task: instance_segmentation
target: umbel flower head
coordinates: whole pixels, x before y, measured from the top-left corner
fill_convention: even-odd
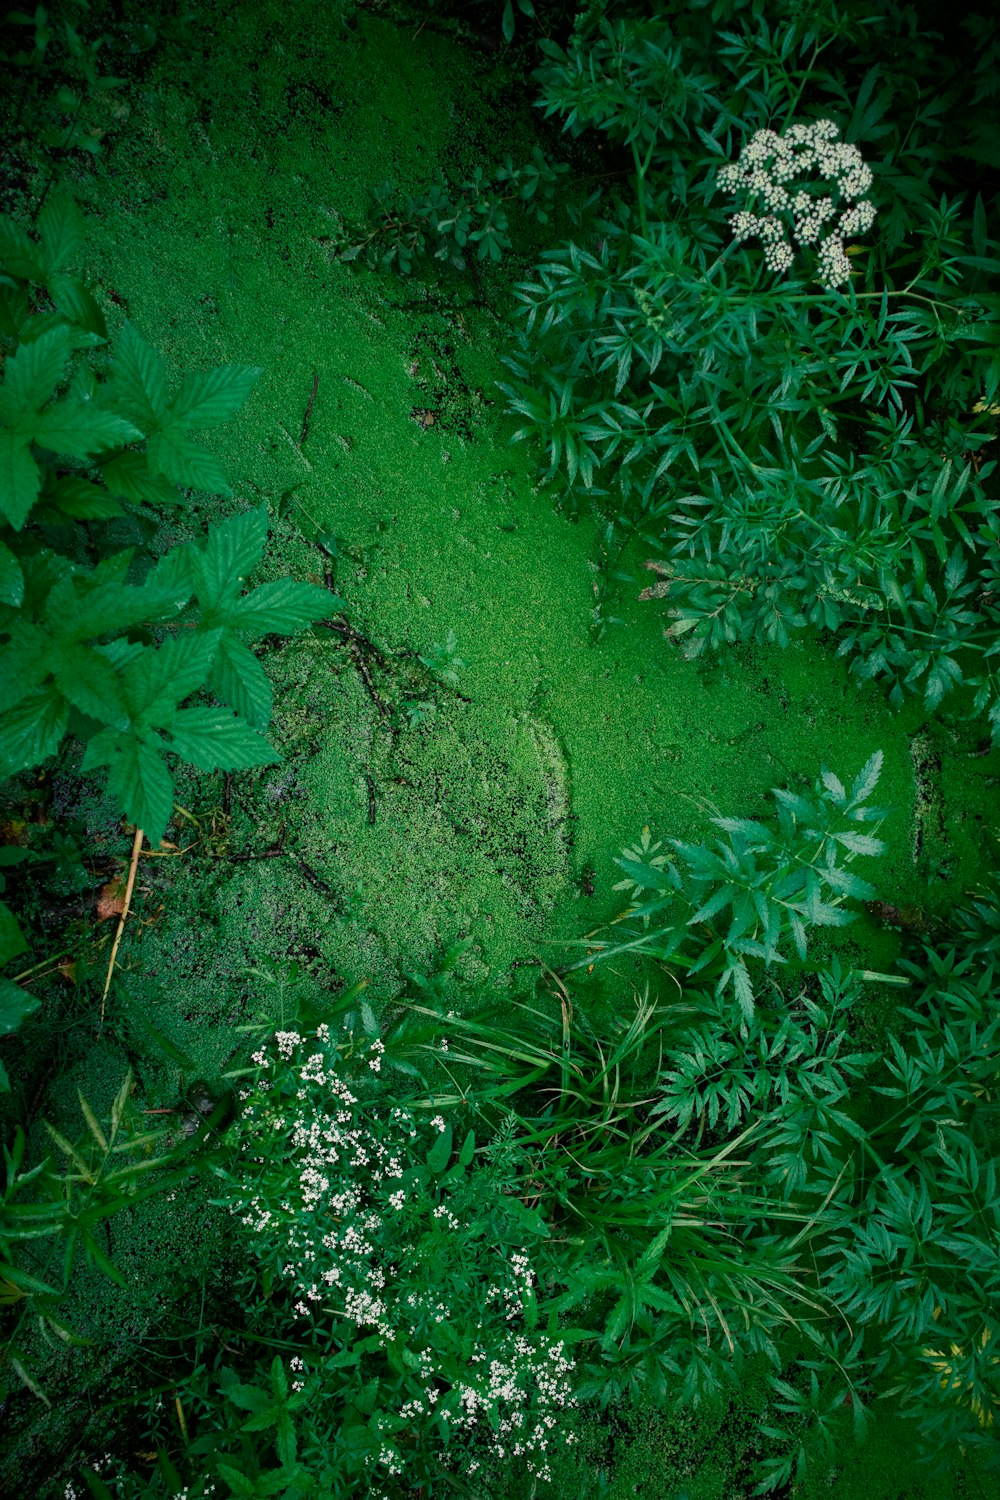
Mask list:
[[[866,233],[873,225],[876,208],[864,195],[872,188],[872,173],[856,147],[838,140],[838,127],[830,120],[793,124],[782,136],[767,128],[757,131],[743,149],[737,162],[720,168],[717,185],[725,191],[743,194],[745,204],[728,219],[736,240],[760,239],[767,268],[779,274],[790,269],[796,257],[793,242],[801,247],[817,247],[815,274],[824,287],[842,287],[850,278],[850,263],[844,248],[845,237]]]

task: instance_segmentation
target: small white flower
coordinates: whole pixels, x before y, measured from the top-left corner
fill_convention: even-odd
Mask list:
[[[791,125],[781,137],[771,130],[758,130],[743,147],[738,161],[720,168],[716,184],[726,192],[743,191],[750,203],[730,216],[729,223],[737,244],[756,237],[763,244],[765,266],[778,275],[792,268],[795,259],[789,235],[802,247],[818,246],[817,275],[823,286],[838,287],[849,279],[850,265],[843,248],[844,236],[866,233],[875,221],[875,208],[863,195],[873,186],[873,175],[856,146],[840,141],[837,124],[825,119],[806,124],[801,122]],[[786,185],[803,176],[812,176],[811,192],[802,187],[791,193]],[[831,191],[822,194],[815,191],[821,183]],[[751,211],[759,205],[767,211],[762,214]]]
[[[835,288],[847,282],[850,276],[850,262],[844,251],[842,241],[835,235],[831,235],[823,240],[819,248],[818,267],[818,276],[824,286]]]

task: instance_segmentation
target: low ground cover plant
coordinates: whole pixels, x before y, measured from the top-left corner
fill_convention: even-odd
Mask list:
[[[609,191],[595,190],[572,239],[545,252],[532,278],[519,285],[520,331],[505,390],[521,438],[541,443],[561,503],[591,503],[657,551],[647,564],[659,577],[641,597],[667,601],[667,635],[690,657],[740,640],[778,643],[810,628],[825,633],[857,678],[883,681],[894,702],[917,690],[931,710],[962,684],[996,737],[996,425],[1000,398],[995,277],[1000,268],[983,179],[968,171],[968,159],[997,164],[970,140],[996,112],[995,89],[985,70],[996,46],[995,24],[970,20],[989,45],[967,91],[941,72],[916,14],[880,4],[863,18],[837,6],[780,10],[766,20],[735,5],[712,46],[706,10],[661,2],[641,17],[582,15],[567,46],[543,41],[539,102],[573,137],[596,132],[632,156],[633,171]],[[898,25],[907,27],[906,62],[897,50]],[[945,139],[933,123],[944,113],[952,123]]]
[[[352,996],[312,1032],[288,1025],[253,1050],[225,1160],[214,1168],[246,1257],[239,1295],[255,1306],[254,1336],[265,1352],[250,1369],[216,1355],[215,1369],[187,1377],[185,1405],[198,1414],[179,1474],[226,1479],[234,1493],[347,1494],[363,1482],[375,1493],[484,1493],[516,1461],[532,1494],[552,1476],[549,1450],[572,1444],[575,1404],[650,1399],[677,1415],[741,1392],[752,1371],[765,1387],[750,1494],[767,1495],[833,1461],[839,1445],[861,1443],[893,1397],[942,1483],[958,1453],[978,1453],[988,1473],[1000,1463],[993,1427],[1000,1396],[994,1329],[1000,1208],[993,1157],[1000,1022],[991,1010],[997,948],[996,903],[988,899],[957,917],[947,943],[924,944],[893,976],[852,971],[833,953],[783,972],[763,950],[745,955],[759,993],[749,1014],[720,981],[730,961],[707,923],[694,922],[693,953],[660,959],[631,1016],[608,1016],[589,978],[549,971],[534,1001],[507,1012],[443,1013],[428,979],[386,1029]],[[905,987],[907,1003],[879,1046],[864,1045],[865,996],[878,981]]]
[[[177,508],[192,490],[233,494],[217,458],[189,435],[235,417],[263,371],[233,365],[185,377],[173,394],[165,363],[128,322],[99,371],[78,356],[109,345],[104,315],[86,284],[65,270],[79,255],[85,234],[84,218],[72,197],[52,196],[39,211],[37,238],[9,218],[0,221],[0,625],[0,779],[15,777],[57,753],[67,735],[83,746],[82,771],[106,770],[108,788],[119,809],[156,848],[174,811],[171,756],[202,768],[244,769],[277,759],[262,734],[271,718],[272,688],[249,644],[266,634],[292,634],[340,603],[317,585],[283,578],[246,591],[244,581],[261,560],[269,531],[266,510],[247,510],[209,529],[208,536],[157,555],[153,544],[164,507]],[[33,998],[7,978],[0,980],[0,1032],[10,1033],[38,1007]],[[22,955],[28,945],[9,906],[0,902],[0,965]],[[6,850],[8,868],[25,863],[23,850]]]

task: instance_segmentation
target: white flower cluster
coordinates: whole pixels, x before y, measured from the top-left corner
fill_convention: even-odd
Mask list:
[[[263,1048],[253,1056],[261,1075],[242,1112],[242,1151],[255,1186],[231,1205],[246,1230],[274,1250],[300,1319],[312,1319],[321,1308],[378,1335],[385,1345],[398,1338],[416,1354],[420,1393],[393,1413],[372,1463],[386,1475],[399,1475],[404,1460],[392,1440],[393,1432],[420,1417],[446,1423],[453,1431],[480,1431],[498,1458],[521,1457],[538,1481],[552,1477],[547,1454],[564,1409],[575,1405],[570,1378],[574,1365],[561,1344],[517,1327],[532,1296],[534,1277],[527,1252],[514,1250],[500,1275],[484,1275],[474,1347],[465,1379],[454,1381],[433,1348],[420,1348],[442,1324],[452,1329],[463,1317],[450,1301],[447,1277],[450,1246],[459,1260],[464,1256],[463,1223],[449,1204],[405,1177],[418,1127],[407,1109],[364,1107],[337,1070],[340,1054],[328,1035],[316,1035],[317,1051],[296,1032],[279,1032],[269,1057]],[[441,1237],[430,1252],[436,1268],[433,1293],[419,1289],[407,1270],[421,1271],[421,1232]],[[376,1072],[382,1048],[373,1042],[361,1057]],[[436,1115],[427,1123],[434,1139],[448,1128],[444,1116]],[[304,1362],[296,1357],[291,1364],[297,1390],[304,1382]],[[290,1089],[280,1111],[272,1100],[281,1084]],[[405,1208],[410,1216],[401,1241],[397,1217]],[[270,1162],[273,1170],[262,1179],[255,1167]],[[457,1285],[468,1285],[465,1260]],[[285,1142],[277,1151],[273,1142],[280,1131]]]
[[[737,162],[720,168],[717,185],[725,191],[745,193],[751,200],[751,208],[737,210],[728,221],[738,243],[754,237],[761,241],[768,270],[781,274],[794,264],[793,240],[802,246],[818,246],[817,271],[819,281],[828,288],[844,285],[850,278],[850,263],[844,248],[845,237],[866,233],[874,224],[875,208],[864,196],[873,187],[872,173],[855,146],[839,141],[837,125],[828,119],[809,124],[793,124],[782,136],[769,129],[758,130],[744,147]],[[810,178],[809,189],[801,186],[791,193],[786,185],[805,175]]]

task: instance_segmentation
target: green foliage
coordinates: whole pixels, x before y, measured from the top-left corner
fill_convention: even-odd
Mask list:
[[[453,629],[448,632],[445,644],[436,643],[429,647],[426,653],[419,656],[419,660],[437,680],[449,686],[456,687],[460,679],[460,674],[467,664],[458,654],[457,636]]]
[[[24,1167],[27,1139],[23,1128],[17,1126],[11,1148],[4,1147],[6,1178],[0,1205],[0,1302],[13,1315],[13,1327],[6,1330],[3,1345],[5,1395],[8,1372],[44,1402],[49,1399],[32,1372],[30,1358],[22,1347],[25,1319],[36,1319],[46,1337],[54,1335],[66,1346],[87,1344],[65,1324],[62,1306],[69,1293],[77,1254],[114,1282],[124,1285],[122,1274],[101,1243],[101,1230],[106,1220],[186,1181],[201,1158],[212,1120],[178,1148],[166,1144],[163,1130],[149,1130],[131,1106],[134,1079],[130,1071],[116,1095],[104,1126],[82,1093],[78,1097],[86,1128],[83,1138],[71,1141],[46,1121],[47,1134],[64,1162],[60,1167],[47,1155],[29,1169]],[[48,1255],[36,1253],[40,1242]]]
[[[31,14],[16,9],[8,10],[3,21],[7,30],[0,62],[10,70],[12,103],[16,98],[12,132],[28,128],[34,147],[41,147],[52,159],[73,149],[99,155],[103,130],[85,117],[101,95],[119,87],[124,80],[99,72],[99,54],[110,38],[102,34],[89,42],[82,37],[72,21],[39,5]]]
[[[940,79],[940,58],[911,15],[904,63],[895,8],[883,3],[862,23],[826,7],[807,13],[783,6],[770,22],[741,6],[717,30],[706,9],[659,3],[650,19],[581,21],[567,49],[545,42],[540,103],[573,134],[597,129],[633,155],[631,191],[596,192],[580,212],[575,240],[545,252],[533,279],[518,286],[523,324],[505,392],[521,438],[540,442],[567,503],[587,498],[638,531],[660,554],[647,564],[660,578],[640,597],[668,602],[668,635],[690,656],[741,640],[777,643],[807,628],[832,633],[856,677],[884,680],[895,702],[918,690],[931,710],[964,683],[998,736],[996,459],[989,457],[1000,397],[1000,307],[988,279],[1000,268],[987,191],[955,191],[969,136],[979,125],[957,73]],[[729,242],[718,192],[733,188],[736,157],[761,127],[794,132],[822,116],[849,142],[827,157],[846,183],[859,146],[874,172],[875,243],[847,245],[831,234],[819,246],[819,264],[839,268],[826,288],[774,275],[794,257],[773,250],[784,232],[769,195],[765,257],[739,243],[760,224],[761,190],[785,192],[763,155],[751,207],[732,216]],[[981,57],[973,91],[996,123],[996,108]],[[996,18],[971,25],[996,49]],[[842,221],[863,228],[873,216],[849,210]],[[805,245],[822,232],[795,218]]]
[[[176,484],[232,494],[216,458],[189,436],[237,415],[262,371],[237,365],[185,376],[173,395],[162,358],[126,323],[102,379],[74,355],[108,344],[104,317],[86,285],[65,273],[84,240],[84,220],[72,198],[50,198],[39,216],[37,241],[12,220],[0,221],[0,674],[0,778],[11,777],[50,758],[69,735],[84,745],[82,770],[106,768],[108,789],[121,811],[157,846],[174,812],[171,756],[203,769],[245,769],[278,759],[263,737],[271,712],[271,687],[249,644],[267,633],[291,634],[327,612],[331,595],[316,586],[280,578],[245,593],[244,581],[261,559],[267,537],[266,511],[247,511],[211,529],[205,543],[190,542],[155,560],[148,547],[120,547],[123,522],[138,537],[151,538],[156,529],[143,507],[179,503]],[[0,983],[0,1029],[10,1033],[37,1007],[28,993],[5,978]],[[5,963],[26,946],[13,917],[6,913],[0,962]],[[0,1065],[0,1089],[9,1085]]]
[[[569,971],[554,981],[557,1011],[548,1004],[442,1019],[436,1006],[409,1006],[408,1017],[386,1036],[386,1065],[432,1059],[439,1106],[472,1099],[493,1119],[502,1108],[510,1140],[521,1152],[521,1197],[530,1199],[560,1250],[555,1280],[566,1286],[545,1305],[573,1317],[594,1355],[582,1363],[576,1393],[607,1405],[627,1397],[677,1409],[737,1394],[752,1362],[764,1359],[769,1396],[758,1417],[759,1453],[748,1493],[766,1495],[833,1462],[844,1443],[864,1438],[879,1401],[895,1397],[940,1481],[964,1453],[977,1451],[987,1472],[1000,1468],[1000,1447],[991,1428],[1000,1399],[994,1308],[1000,1231],[995,1155],[1000,1022],[990,1008],[995,987],[996,902],[986,897],[961,918],[961,947],[927,947],[890,977],[848,971],[828,957],[799,987],[773,980],[759,988],[753,1013],[733,1014],[726,995],[695,987],[704,978],[719,980],[731,967],[725,944],[697,911],[683,944],[675,938],[652,952],[669,965],[666,981],[642,995],[633,1018],[606,1017]],[[879,775],[873,757],[848,792],[829,772],[818,783],[807,821],[849,854],[875,851],[850,845],[837,815],[864,809]],[[868,985],[885,979],[912,992],[882,1049],[860,1045],[857,1018]],[[700,873],[710,850],[674,844],[700,891],[687,895],[683,879],[671,896],[693,909],[712,884]],[[645,837],[641,863],[624,861],[631,882],[653,889],[664,879],[667,858]],[[768,835],[795,840],[799,826],[794,803],[777,799],[787,816],[777,835],[762,827],[752,838],[774,856]],[[810,925],[827,925],[821,904],[797,903],[803,938]],[[739,862],[748,830],[730,822],[727,859]],[[592,938],[588,967],[603,951]],[[444,1093],[439,1068],[458,1091]]]
[[[11,776],[48,758],[69,732],[85,744],[84,771],[107,766],[109,789],[126,816],[158,844],[173,811],[169,753],[202,768],[242,769],[276,759],[259,733],[270,720],[271,688],[248,644],[266,633],[291,634],[325,613],[330,596],[315,586],[278,579],[244,594],[244,580],[261,559],[267,535],[266,513],[251,510],[211,529],[205,544],[190,543],[153,562],[133,548],[115,550],[116,523],[125,516],[143,517],[142,506],[180,502],[175,485],[232,493],[215,457],[189,436],[237,415],[262,371],[235,365],[186,376],[172,395],[164,362],[127,323],[101,379],[83,362],[67,377],[72,354],[107,343],[103,317],[86,288],[62,274],[84,239],[83,219],[72,200],[52,199],[41,213],[38,242],[10,220],[0,226],[5,354],[0,410],[3,599],[0,611],[4,689],[0,699],[0,775]],[[42,285],[55,307],[38,312],[28,293],[32,282]],[[217,705],[183,706],[205,688],[217,696]]]
[[[790,962],[781,945],[791,939],[800,965],[807,957],[807,927],[844,927],[856,918],[846,901],[874,897],[874,888],[848,868],[856,858],[882,854],[885,845],[862,826],[883,820],[888,810],[868,804],[880,778],[883,754],[876,752],[855,777],[849,792],[835,774],[824,769],[811,797],[775,787],[775,818],[769,825],[755,820],[715,817],[710,821],[727,835],[711,847],[668,839],[678,859],[656,854],[646,829],[641,845],[616,861],[628,877],[615,888],[630,890],[636,899],[651,891],[653,897],[630,908],[618,921],[640,920],[643,934],[617,942],[585,943],[589,951],[606,958],[626,950],[647,952],[665,961],[683,960],[692,973],[710,968],[718,974],[716,993],[722,995],[731,983],[741,1013],[748,1021],[754,1016],[754,986],[747,960],[761,960],[765,966]],[[676,913],[673,921],[649,931],[651,920],[665,912]],[[729,913],[728,927],[716,920]],[[698,954],[691,955],[689,943],[697,944]],[[593,962],[589,956],[576,967]]]
[[[552,213],[559,177],[569,170],[565,163],[549,164],[540,149],[535,146],[530,163],[516,169],[510,156],[489,176],[480,167],[456,188],[451,188],[442,177],[425,195],[400,194],[392,181],[384,184],[371,194],[377,221],[366,237],[348,244],[339,257],[348,262],[363,254],[370,268],[395,266],[406,274],[427,254],[460,270],[466,267],[466,253],[474,246],[477,260],[499,262],[511,246],[507,204],[517,204],[541,225],[547,223]]]
[[[461,1481],[481,1467],[483,1446],[503,1449],[503,1434],[519,1426],[528,1470],[540,1475],[547,1464],[534,1425],[559,1416],[569,1397],[564,1344],[540,1316],[532,1263],[544,1241],[546,1227],[516,1199],[496,1192],[496,1176],[470,1128],[458,1130],[439,1113],[426,1122],[375,1084],[385,1051],[373,1014],[363,1001],[335,1031],[324,1021],[310,1037],[285,1029],[253,1054],[254,1079],[231,1137],[232,1157],[217,1173],[248,1263],[240,1284],[249,1300],[271,1299],[270,1326],[294,1356],[245,1373],[223,1366],[216,1399],[187,1455],[197,1474],[224,1478],[235,1494],[347,1495],[377,1481],[386,1494],[402,1494],[421,1483],[428,1493],[472,1493]]]
[[[615,1496],[634,1490],[679,1500],[828,1491],[885,1404],[904,1411],[932,1461],[933,1494],[962,1493],[952,1465],[970,1451],[998,1473],[996,1097],[998,897],[986,890],[894,975],[850,970],[832,954],[857,901],[874,894],[854,862],[877,854],[879,754],[846,786],[825,770],[813,789],[776,790],[773,817],[716,818],[712,845],[644,834],[619,860],[630,909],[559,976],[546,971],[533,1001],[455,1015],[470,996],[449,974],[474,939],[461,936],[435,971],[411,972],[398,1023],[381,1023],[356,985],[327,1007],[328,974],[259,963],[273,1022],[242,1026],[258,1051],[227,1075],[244,1083],[212,1206],[231,1210],[231,1260],[200,1270],[185,1331],[177,1333],[192,1277],[177,1273],[168,1335],[119,1320],[131,1379],[120,1402],[102,1391],[113,1459],[75,1450],[86,1488],[101,1500],[164,1500],[169,1495],[544,1494],[541,1446],[525,1455],[514,1420],[559,1419],[552,1493]],[[995,477],[986,460],[997,398],[989,184],[963,205],[961,163],[936,143],[943,117],[965,163],[989,169],[991,148],[948,80],[942,110],[909,92],[905,70],[926,78],[934,46],[896,6],[879,5],[863,26],[833,7],[717,1],[618,20],[616,7],[590,5],[564,46],[547,45],[543,105],[575,134],[602,133],[609,178],[634,177],[575,210],[579,242],[547,259],[524,300],[528,330],[511,390],[575,495],[607,500],[601,574],[610,577],[613,528],[644,534],[679,643],[690,657],[730,640],[784,642],[797,629],[830,630],[864,674],[938,702],[969,680],[991,710]],[[12,768],[73,736],[134,820],[156,835],[173,809],[173,767],[260,764],[272,691],[250,645],[334,609],[333,595],[282,580],[243,592],[267,539],[265,512],[245,511],[157,560],[149,508],[180,503],[175,487],[227,493],[216,459],[191,436],[238,412],[259,372],[232,368],[174,381],[129,324],[114,341],[72,264],[74,210],[55,200],[39,218],[39,239],[3,230],[5,508],[0,662],[14,695],[0,713]],[[128,1269],[106,1221],[129,1222],[132,1259],[145,1268],[142,1218],[119,1212],[189,1175],[195,1163],[142,1131],[127,1082],[106,1123],[82,1098],[83,1140],[48,1132],[63,1161],[27,1168],[24,1131],[8,1153],[0,1298],[18,1325],[9,1368],[28,1392],[48,1396],[24,1330],[72,1350],[77,1320],[63,1313],[75,1251],[110,1279]],[[847,246],[856,281],[844,293],[773,282],[756,249],[724,248],[715,174],[764,128],[825,112],[875,165],[879,214],[873,246]],[[497,258],[510,246],[503,208],[517,172],[404,204],[364,246],[369,264]],[[153,934],[133,970],[132,1035],[188,1075],[195,1063],[147,1014]],[[653,961],[633,1011],[607,1002],[614,956]],[[989,123],[992,21],[981,17],[967,95]],[[278,847],[234,853],[212,817],[212,859],[313,855],[282,813]],[[462,663],[454,634],[417,657],[424,671],[454,690]],[[572,1470],[573,1388],[590,1421],[586,1462]],[[0,905],[0,963],[25,948],[14,913]],[[206,1018],[172,969],[179,1018],[196,1029]],[[617,1412],[643,1411],[644,1459],[636,1430],[613,1441]],[[732,1433],[727,1464],[698,1463],[716,1432]],[[11,1024],[34,1001],[10,983]],[[509,42],[515,6],[490,2]],[[594,635],[610,624],[595,580]],[[886,1037],[873,1047],[873,996]]]

